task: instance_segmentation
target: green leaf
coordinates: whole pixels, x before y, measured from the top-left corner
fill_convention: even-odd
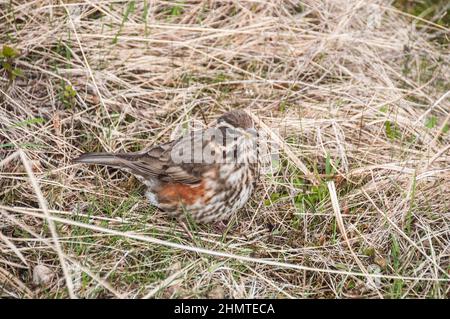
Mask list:
[[[392,139],[392,140],[400,137],[401,135],[397,125],[395,123],[388,121],[386,121],[385,124],[385,132],[388,138]]]
[[[71,98],[75,97],[76,95],[77,94],[75,89],[70,85],[66,85],[64,88],[64,97]]]
[[[144,0],[144,4],[142,18],[145,19],[147,18],[148,13],[149,9],[149,5],[147,1],[145,0]]]
[[[445,124],[442,130],[442,131],[445,135],[450,129],[450,128],[449,124]]]
[[[2,68],[4,68],[9,74],[12,70],[12,66],[7,62],[2,62]]]
[[[330,154],[328,153],[327,152],[326,163],[326,175],[330,175],[332,174],[332,170]]]
[[[385,113],[387,113],[388,109],[388,107],[387,106],[383,106],[380,108],[380,112]]]
[[[9,58],[14,58],[18,56],[18,52],[13,48],[6,45],[4,45],[3,48],[2,53],[4,57]]]
[[[12,127],[22,127],[35,124],[41,124],[45,123],[45,119],[43,118],[38,117],[36,118],[29,119],[19,122],[13,124]]]
[[[178,5],[176,5],[172,7],[170,11],[170,15],[173,16],[178,16],[182,14],[182,7]]]
[[[4,144],[0,144],[0,149],[7,148],[13,148],[15,145],[12,143],[6,143]]]
[[[434,116],[432,116],[428,118],[425,124],[426,127],[430,129],[434,128],[436,126],[437,122],[437,118]]]
[[[22,70],[18,68],[14,68],[12,72],[13,75],[17,77],[23,77],[23,72]]]
[[[19,143],[21,144],[17,144],[17,146],[22,147],[20,148],[31,149],[42,149],[43,145],[32,143]],[[4,144],[0,144],[0,149],[9,148],[13,148],[16,146],[15,144],[11,143],[8,143]]]
[[[369,247],[365,249],[364,250],[364,254],[367,256],[371,257],[375,256],[375,249],[373,247]]]
[[[131,1],[128,5],[124,15],[123,22],[128,21],[128,19],[129,15],[133,13],[135,10],[135,1]]]

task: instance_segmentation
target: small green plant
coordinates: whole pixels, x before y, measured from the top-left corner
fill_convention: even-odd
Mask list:
[[[387,137],[392,140],[397,139],[401,137],[401,134],[397,124],[390,121],[386,121],[385,124],[385,132]]]
[[[449,124],[445,124],[442,130],[442,133],[445,134],[450,130],[450,126]]]
[[[21,143],[17,144],[11,143],[7,143],[3,144],[0,144],[0,150],[3,149],[13,149],[17,147],[15,146],[19,146],[20,148],[27,149],[33,149],[37,150],[39,149],[43,149],[43,145],[42,144],[30,143]]]
[[[333,166],[332,165],[332,161],[329,153],[327,153],[325,171],[327,178],[331,176],[334,172],[335,171]]]
[[[173,6],[170,10],[170,14],[173,18],[174,17],[178,16],[182,14],[182,7],[178,5]]]
[[[285,113],[287,104],[286,101],[281,101],[279,107],[280,112]]]
[[[266,206],[270,206],[274,203],[275,203],[284,198],[288,197],[289,196],[285,193],[279,192],[274,192],[270,194],[270,199],[266,199],[264,202],[265,207]]]
[[[434,128],[437,124],[437,118],[434,116],[429,117],[426,121],[425,126],[430,129]]]
[[[439,0],[422,0],[418,1],[404,0],[394,0],[393,5],[405,12],[422,18],[425,20],[430,20],[437,24],[445,27],[449,25],[450,21],[449,14],[438,14],[440,10],[444,7],[447,2]],[[424,23],[418,19],[417,24],[420,25]]]
[[[42,124],[46,122],[44,118],[38,117],[34,118],[33,118],[18,122],[13,124],[11,127],[23,127],[32,125],[37,124]]]
[[[211,81],[211,83],[219,84],[219,88],[221,92],[226,94],[230,92],[230,88],[228,85],[224,84],[223,83],[229,80],[229,77],[224,73],[221,72],[215,76]]]
[[[379,111],[383,113],[387,113],[388,111],[388,106],[385,105],[385,106],[380,107]]]
[[[401,266],[400,261],[401,253],[399,244],[396,238],[392,234],[391,241],[392,241],[391,250],[392,265],[395,272],[399,271]],[[404,284],[403,280],[399,279],[394,279],[394,281],[391,287],[391,297],[394,298],[400,298],[402,294]]]
[[[0,52],[0,60],[1,68],[5,71],[7,76],[9,80],[9,85],[13,82],[16,77],[19,77],[23,76],[23,71],[19,68],[15,67],[15,61],[19,55],[19,52],[15,49],[9,46],[5,45],[4,45],[2,50]]]
[[[123,16],[121,24],[118,31],[113,39],[112,43],[117,45],[118,39],[119,36],[126,21],[127,22],[129,17],[135,10],[135,1],[131,1],[127,6]]]
[[[60,38],[56,44],[55,48],[54,49],[55,52],[63,57],[65,57],[67,61],[71,61],[72,55],[69,45],[70,42],[68,42],[63,40]],[[68,34],[68,40],[70,41],[71,37],[70,31]],[[69,65],[67,64],[66,64],[67,66]]]
[[[76,91],[71,85],[64,85],[63,88],[61,95],[61,100],[64,105],[68,108],[73,108],[73,107],[75,104],[77,92]]]
[[[328,189],[325,183],[320,184],[311,186],[307,191],[299,193],[294,200],[297,207],[303,207],[315,209],[317,205],[325,199],[328,195]]]
[[[375,249],[372,247],[369,247],[365,248],[363,252],[364,254],[365,255],[369,257],[374,257],[375,255]]]
[[[213,79],[212,83],[221,83],[227,81],[228,79],[227,75],[221,72]]]

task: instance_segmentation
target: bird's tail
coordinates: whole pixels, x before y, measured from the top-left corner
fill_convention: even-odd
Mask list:
[[[116,167],[125,167],[124,162],[128,161],[133,159],[134,154],[124,154],[116,153],[118,154],[110,153],[86,153],[72,160],[74,163],[95,164],[100,165],[104,165]]]

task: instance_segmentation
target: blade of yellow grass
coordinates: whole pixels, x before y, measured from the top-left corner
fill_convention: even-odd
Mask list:
[[[369,274],[367,270],[363,264],[354,251],[352,247],[348,238],[346,230],[341,213],[336,191],[335,185],[333,181],[329,181],[327,184],[333,209],[335,214],[337,223],[341,233],[349,249],[351,254],[356,262],[358,266],[365,275]],[[371,287],[375,289],[380,298],[383,299],[383,295],[379,291],[375,283],[371,277],[367,277]]]
[[[9,282],[11,285],[15,285],[21,292],[25,294],[26,297],[31,298],[32,298],[34,294],[33,293],[29,288],[25,286],[25,284],[12,274],[5,269],[1,267],[0,268],[0,281],[2,284],[2,288],[4,288],[4,283],[5,283]]]
[[[99,98],[99,100],[108,117],[110,118],[110,115],[108,109],[105,104],[103,97],[98,86],[91,68],[87,59],[82,45],[77,31],[72,19],[71,15],[65,4],[62,2],[60,3],[65,6],[64,7],[64,8],[73,31],[77,42],[81,52],[86,68],[88,71],[94,87]]]
[[[1,231],[0,233],[0,240],[2,240],[17,256],[24,264],[28,266],[28,263],[23,255],[20,251],[10,239],[9,241],[9,238],[3,235]]]
[[[318,184],[317,178],[308,169],[296,155],[292,151],[289,147],[280,136],[279,136],[272,130],[260,119],[256,116],[250,112],[247,112],[252,118],[254,122],[258,124],[261,128],[263,130],[267,133],[274,142],[280,146],[287,156],[306,177],[308,179],[314,184]]]
[[[362,192],[371,203],[374,207],[390,224],[396,231],[414,247],[427,259],[438,269],[446,276],[448,276],[447,272],[441,267],[427,254],[410,238],[389,218],[385,212],[384,212],[379,208],[378,207],[373,200],[367,193],[363,188]]]
[[[76,298],[74,291],[74,286],[65,261],[64,256],[58,237],[57,231],[54,223],[48,210],[47,203],[44,197],[32,170],[31,165],[28,159],[23,150],[18,150],[22,161],[30,180],[32,186],[38,200],[40,206],[48,223],[48,227],[49,227],[57,254],[62,268],[68,291],[70,298]]]
[[[265,259],[261,259],[239,255],[192,246],[174,243],[172,242],[151,237],[128,232],[123,232],[103,227],[83,223],[54,216],[49,216],[48,218],[56,222],[92,230],[95,231],[141,241],[173,248],[176,249],[189,251],[197,253],[238,260],[244,262],[263,264],[276,267],[307,271],[355,276],[391,279],[411,280],[434,281],[449,281],[448,279],[440,278],[422,278],[406,276],[387,275],[375,274],[368,274],[330,269],[317,268],[294,264],[281,262]],[[33,212],[17,207],[0,206],[1,209],[44,219],[48,217],[43,214]]]
[[[173,282],[184,274],[196,264],[198,260],[195,260],[195,261],[191,263],[187,266],[180,270],[172,274],[162,281],[155,287],[142,298],[144,299],[149,299],[155,296],[161,289],[165,288],[171,284]]]
[[[64,257],[68,260],[82,271],[88,275],[96,281],[104,288],[112,293],[115,297],[120,298],[124,298],[124,295],[120,293],[116,290],[105,280],[101,278],[96,274],[91,271],[87,268],[83,266],[75,260],[67,256]],[[11,214],[7,214],[5,210],[0,210],[0,215],[8,219],[15,224],[33,236],[38,240],[47,245],[50,249],[55,249],[51,239],[41,237],[40,235],[35,232],[29,227],[15,218]],[[51,210],[48,211],[51,212]]]
[[[0,162],[0,168],[4,166],[14,159],[19,155],[18,151],[17,151],[13,153],[8,156]]]

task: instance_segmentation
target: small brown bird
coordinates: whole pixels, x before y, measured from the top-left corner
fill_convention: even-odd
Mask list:
[[[153,147],[148,150],[132,153],[86,153],[75,159],[74,162],[81,163],[105,165],[123,169],[131,173],[147,186],[146,196],[152,204],[165,211],[170,215],[176,217],[190,215],[193,220],[200,223],[215,222],[228,218],[245,204],[251,195],[259,175],[259,162],[257,136],[252,119],[245,111],[235,110],[224,114],[218,118],[217,123],[211,128],[191,132],[187,135],[170,142]]]

